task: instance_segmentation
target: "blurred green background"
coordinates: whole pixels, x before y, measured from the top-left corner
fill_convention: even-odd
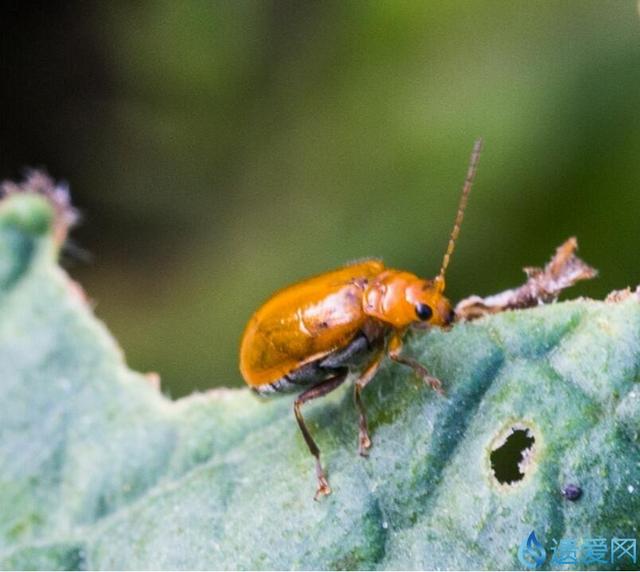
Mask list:
[[[455,300],[472,293],[487,294],[521,283],[523,266],[542,264],[567,236],[577,235],[583,257],[601,271],[600,277],[567,293],[603,297],[610,290],[640,283],[640,25],[635,3],[626,1],[520,2],[420,2],[166,1],[151,2],[51,3],[39,7],[6,2],[0,10],[2,85],[0,99],[0,177],[19,178],[24,166],[45,166],[55,178],[66,179],[85,217],[64,260],[72,275],[80,280],[136,370],[160,372],[164,390],[174,396],[219,385],[240,386],[236,348],[245,323],[261,301],[281,286],[363,256],[381,256],[389,264],[431,277],[437,272],[453,219],[473,140],[484,135],[485,148],[461,237],[448,276],[449,295]]]

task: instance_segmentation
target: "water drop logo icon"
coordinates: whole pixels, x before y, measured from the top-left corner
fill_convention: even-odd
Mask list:
[[[535,534],[535,531],[532,530],[528,537],[521,544],[518,551],[518,559],[523,566],[529,569],[536,569],[543,565],[546,559],[546,551],[542,544],[538,540]]]

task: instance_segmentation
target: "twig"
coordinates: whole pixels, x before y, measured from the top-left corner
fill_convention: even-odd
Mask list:
[[[577,249],[577,239],[573,236],[557,249],[555,254],[548,264],[543,269],[532,267],[523,269],[528,277],[527,282],[518,288],[512,289],[484,298],[477,296],[471,296],[459,302],[455,309],[456,319],[472,320],[487,314],[492,314],[511,309],[527,308],[556,300],[561,291],[573,285],[578,281],[594,278],[598,272],[579,258],[575,253]]]

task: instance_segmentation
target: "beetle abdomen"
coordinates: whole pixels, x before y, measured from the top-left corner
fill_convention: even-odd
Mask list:
[[[384,330],[377,330],[374,335],[379,336],[371,340],[363,332],[359,332],[352,341],[342,348],[335,350],[327,355],[299,367],[273,382],[252,388],[257,393],[263,396],[278,393],[300,392],[303,388],[320,383],[331,377],[358,368],[369,361],[368,359],[374,349],[384,342]]]

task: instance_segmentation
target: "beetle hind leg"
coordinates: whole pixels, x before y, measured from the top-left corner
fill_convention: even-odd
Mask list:
[[[321,464],[320,459],[320,450],[310,433],[306,425],[300,409],[302,404],[326,395],[338,387],[346,380],[347,372],[345,371],[310,388],[298,396],[294,402],[294,412],[299,426],[309,450],[316,460],[316,474],[318,482],[318,488],[313,500],[318,500],[318,497],[327,495],[331,493],[331,489]]]

